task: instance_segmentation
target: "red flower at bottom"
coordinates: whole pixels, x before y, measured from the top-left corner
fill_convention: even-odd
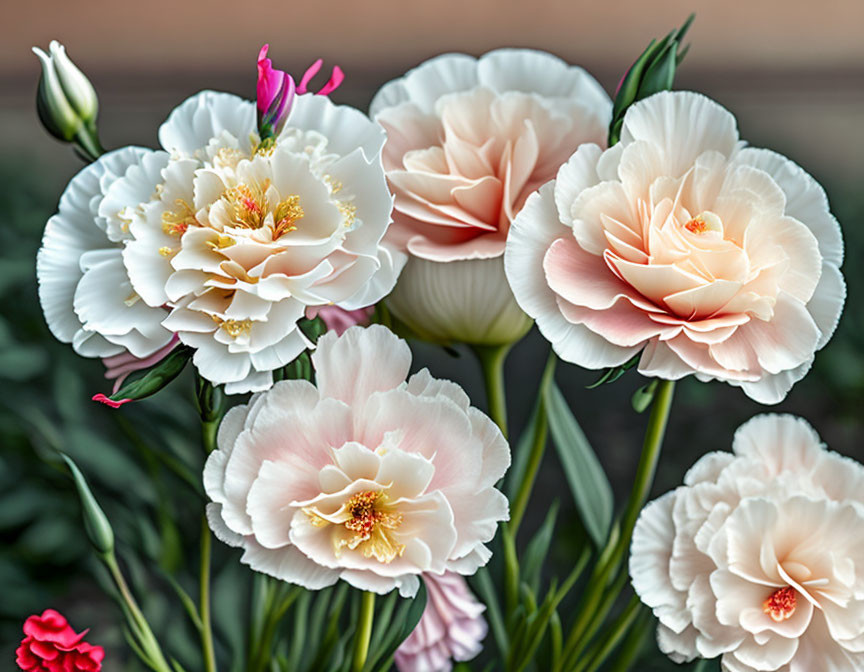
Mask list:
[[[23,627],[25,637],[16,651],[16,662],[21,670],[28,672],[100,672],[104,655],[103,647],[93,646],[83,640],[89,630],[76,634],[64,617],[55,610],[47,609],[39,616],[34,615],[28,618]]]

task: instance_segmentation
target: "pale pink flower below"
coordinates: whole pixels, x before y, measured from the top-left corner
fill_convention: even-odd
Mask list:
[[[835,329],[845,298],[845,283],[839,270],[843,255],[842,236],[820,185],[792,161],[770,151],[746,147],[739,139],[735,118],[715,102],[691,92],[663,92],[636,103],[626,113],[619,143],[607,150],[593,144],[582,145],[551,181],[529,198],[510,230],[505,257],[506,274],[519,305],[535,322],[562,359],[592,369],[618,366],[640,354],[639,370],[643,375],[675,380],[694,373],[701,380],[719,379],[742,388],[749,396],[763,403],[778,403],[811,366],[816,351],[824,347]]]
[[[510,465],[510,450],[498,427],[471,404],[458,384],[432,378],[425,369],[407,379],[412,357],[407,344],[381,325],[367,328],[351,327],[340,337],[331,331],[320,338],[312,358],[318,387],[305,380],[283,381],[226,414],[219,431],[218,448],[208,459],[204,474],[205,489],[213,503],[208,506],[208,519],[215,534],[226,543],[244,548],[243,562],[254,569],[314,591],[342,579],[360,589],[383,593],[398,588],[402,595],[415,595],[421,574],[450,571],[471,575],[492,555],[485,545],[494,537],[498,523],[508,517],[507,499],[494,486]]]
[[[864,669],[864,466],[825,449],[813,429],[804,421],[792,416],[762,415],[751,420],[736,432],[732,453],[710,453],[699,460],[685,476],[684,485],[647,505],[635,526],[629,567],[634,589],[660,620],[657,633],[659,648],[677,662],[720,656],[723,672],[847,672]]]
[[[450,672],[453,661],[461,662],[473,659],[482,649],[482,642],[488,631],[488,626],[482,615],[486,608],[472,594],[464,578],[452,572],[446,572],[442,575],[426,574],[423,579],[427,589],[427,604],[420,621],[411,634],[398,648],[394,657],[397,669],[401,672]]]
[[[330,306],[313,307],[307,308],[306,317],[311,320],[319,316],[324,323],[328,331],[332,331],[339,335],[343,334],[349,327],[357,325],[362,326],[368,325],[374,312],[374,306],[350,310],[343,309],[338,306],[334,305]]]

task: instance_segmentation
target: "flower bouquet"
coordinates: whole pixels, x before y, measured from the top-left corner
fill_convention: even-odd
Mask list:
[[[612,100],[589,73],[544,52],[504,48],[476,58],[452,53],[429,60],[378,90],[368,113],[330,101],[345,77],[338,66],[318,88],[319,59],[298,79],[272,65],[266,44],[258,55],[257,101],[206,90],[179,104],[159,129],[160,148],[101,148],[94,88],[56,42],[43,53],[37,110],[47,131],[72,145],[87,165],[70,182],[46,226],[37,261],[40,301],[50,331],[82,356],[102,359],[109,383],[92,397],[109,413],[135,416],[138,400],[178,390],[194,398],[198,414],[181,405],[184,447],[149,453],[160,498],[184,501],[182,514],[162,516],[155,564],[137,569],[124,560],[124,543],[75,461],[61,451],[59,459],[74,481],[104,587],[117,600],[130,655],[155,672],[409,671],[480,670],[579,672],[641,670],[653,644],[677,663],[717,659],[725,672],[864,670],[864,467],[827,450],[804,419],[775,415],[755,416],[728,439],[733,450],[702,455],[677,489],[648,503],[677,379],[729,382],[761,405],[781,402],[832,336],[845,300],[842,235],[819,183],[789,159],[741,140],[734,115],[703,94],[672,90],[690,20],[647,48],[625,73]],[[574,365],[599,371],[596,385],[614,384],[632,368],[647,379],[632,398],[633,412],[648,413],[640,462],[627,497],[616,506],[609,483],[555,379]],[[70,671],[119,670],[124,655],[89,643],[55,610],[28,618],[16,661],[21,670]],[[535,324],[551,348],[524,434],[509,441],[503,367],[509,351]],[[470,348],[483,368],[486,411],[455,382],[412,368],[412,343]],[[557,505],[531,530],[525,515],[548,442],[554,444],[579,520],[559,521]],[[228,621],[213,623],[221,566],[234,599]],[[174,619],[149,609],[140,585],[172,595]],[[165,561],[166,543],[181,551]],[[130,431],[130,446],[147,442]]]

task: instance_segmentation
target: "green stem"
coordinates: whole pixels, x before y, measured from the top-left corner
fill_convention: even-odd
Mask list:
[[[368,591],[363,591],[361,599],[361,604],[359,620],[355,637],[352,672],[362,672],[368,655],[374,617],[375,597],[375,593]]]
[[[574,652],[581,652],[587,645],[590,638],[599,626],[623,586],[619,579],[620,586],[609,591],[609,586],[618,576],[618,569],[629,548],[632,534],[638,516],[648,498],[653,482],[671,407],[675,381],[661,380],[657,387],[643,443],[643,448],[634,483],[622,520],[619,536],[610,538],[610,545],[603,552],[589,582],[589,587],[582,600],[577,619],[565,643],[564,660],[572,659]]]
[[[642,605],[639,599],[634,596],[628,605],[616,621],[610,626],[605,637],[578,662],[574,672],[596,672],[629,631],[639,614]]]
[[[498,346],[474,346],[474,351],[480,362],[483,373],[486,391],[489,414],[492,419],[499,427],[506,438],[508,434],[507,425],[507,413],[504,380],[504,363],[513,344],[506,344]]]
[[[130,590],[117,562],[115,554],[112,552],[100,557],[108,569],[117,588],[122,600],[126,607],[133,626],[132,631],[139,635],[141,649],[148,657],[147,663],[158,672],[173,672],[164,656],[156,638]]]
[[[202,516],[200,575],[200,600],[201,640],[205,672],[217,672],[212,628],[210,602],[210,579],[212,538],[206,516]]]
[[[661,380],[656,389],[636,476],[629,500],[622,519],[621,535],[617,547],[617,553],[613,554],[612,563],[616,566],[629,548],[631,536],[640,512],[646,503],[652,487],[673,400],[675,381]]]
[[[205,452],[208,455],[216,449],[216,438],[221,418],[211,421],[202,421],[202,441]]]
[[[557,359],[554,353],[550,353],[538,392],[539,405],[534,428],[534,433],[528,460],[522,480],[512,500],[511,515],[509,526],[512,536],[515,539],[526,509],[546,448],[548,431],[548,421],[544,399],[548,388],[554,378],[555,367]]]
[[[95,126],[83,126],[76,135],[73,142],[86,160],[92,162],[96,161],[105,152],[100,143]]]

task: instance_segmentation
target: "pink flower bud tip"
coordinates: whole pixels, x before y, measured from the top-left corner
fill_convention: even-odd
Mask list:
[[[103,393],[99,393],[92,396],[91,400],[107,405],[115,409],[119,408],[123,405],[132,401],[134,399],[127,398],[116,401],[111,399]]]

